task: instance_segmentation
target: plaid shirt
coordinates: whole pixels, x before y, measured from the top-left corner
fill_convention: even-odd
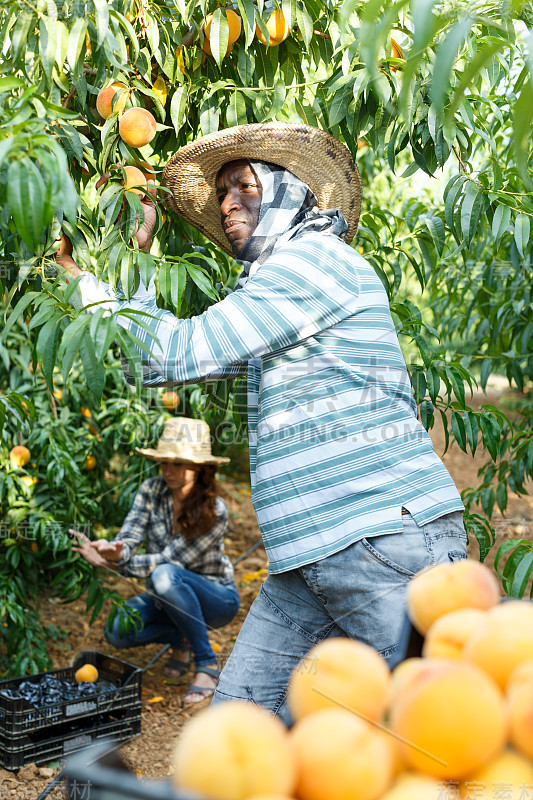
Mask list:
[[[233,579],[233,568],[229,559],[224,553],[223,537],[227,526],[228,514],[226,504],[219,496],[216,500],[217,521],[209,531],[189,540],[180,533],[172,534],[173,512],[172,494],[162,477],[158,476],[144,481],[136,495],[133,505],[114,541],[124,542],[123,558],[117,565],[123,574],[146,578],[158,564],[171,563],[221,583],[231,583]],[[144,541],[147,553],[140,554],[136,552]]]

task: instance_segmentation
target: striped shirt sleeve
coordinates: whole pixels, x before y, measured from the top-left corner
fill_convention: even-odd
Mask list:
[[[204,380],[209,376],[222,374],[256,357],[288,347],[334,325],[357,311],[357,277],[355,272],[341,276],[335,274],[336,266],[328,251],[327,236],[319,240],[309,237],[308,241],[285,247],[267,260],[245,286],[210,307],[201,315],[188,319],[177,319],[173,314],[157,307],[154,294],[144,288],[128,301],[120,301],[118,318],[122,326],[136,335],[150,351],[150,355],[137,348],[142,362],[149,371],[144,375],[150,383],[174,382],[179,383]],[[150,334],[139,325],[136,314],[128,315],[128,309],[146,314],[145,323],[150,327]]]

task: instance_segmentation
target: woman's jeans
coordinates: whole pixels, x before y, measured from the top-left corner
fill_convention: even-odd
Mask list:
[[[206,665],[218,660],[209,642],[208,629],[219,628],[230,622],[238,611],[240,599],[234,583],[224,584],[210,580],[200,575],[172,564],[162,564],[153,569],[149,581],[152,587],[146,592],[136,596],[127,601],[126,605],[138,612],[143,622],[143,627],[137,631],[131,624],[127,631],[120,633],[120,618],[125,616],[124,612],[118,612],[111,626],[107,625],[105,634],[108,642],[119,649],[157,642],[170,644],[172,648],[179,649],[187,638],[193,651],[196,666]]]
[[[393,667],[398,659],[396,653],[406,609],[406,590],[410,580],[420,570],[434,564],[465,559],[467,540],[460,512],[453,512],[419,528],[409,514],[402,515],[403,532],[363,538],[338,553],[300,568],[267,577],[245,620],[230,656],[222,672],[212,704],[235,698],[251,701],[268,709],[290,725],[291,719],[285,700],[289,677],[294,668],[314,670],[316,666],[306,657],[311,647],[329,637],[351,637],[374,647]]]

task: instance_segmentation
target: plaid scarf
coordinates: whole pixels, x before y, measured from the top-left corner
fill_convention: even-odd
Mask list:
[[[303,234],[312,231],[323,231],[340,237],[349,228],[342,213],[338,208],[321,212],[316,209],[317,199],[310,188],[289,171],[278,165],[261,161],[248,160],[250,165],[260,181],[262,188],[262,199],[257,227],[239,255],[237,261],[243,268],[238,284],[242,287],[274,250]]]

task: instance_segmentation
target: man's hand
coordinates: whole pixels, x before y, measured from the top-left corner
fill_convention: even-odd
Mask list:
[[[77,537],[77,546],[72,546],[72,551],[78,553],[91,565],[97,567],[106,567],[110,569],[115,569],[113,560],[105,557],[99,552],[99,547],[102,541],[92,541],[83,533],[70,529],[69,533],[73,536]],[[116,562],[120,558],[114,558]],[[107,542],[106,544],[111,544]]]
[[[82,274],[82,270],[77,265],[72,258],[72,254],[73,250],[70,238],[64,233],[62,234],[59,248],[55,255],[55,257],[57,264],[70,273],[74,278]]]
[[[144,214],[144,223],[134,231],[134,235],[137,240],[139,249],[149,253],[151,243],[151,239],[156,222],[157,216],[155,207],[152,201],[145,196],[141,202]]]
[[[146,193],[141,200],[144,216],[144,220],[142,224],[135,229],[134,235],[137,240],[139,248],[145,252],[149,252],[151,244],[151,240],[157,217],[155,206],[151,197],[156,198],[155,181],[148,178],[147,183]],[[111,176],[111,172],[105,172],[99,179],[96,184],[96,190],[105,186]],[[120,224],[122,214],[121,210],[116,224]]]

